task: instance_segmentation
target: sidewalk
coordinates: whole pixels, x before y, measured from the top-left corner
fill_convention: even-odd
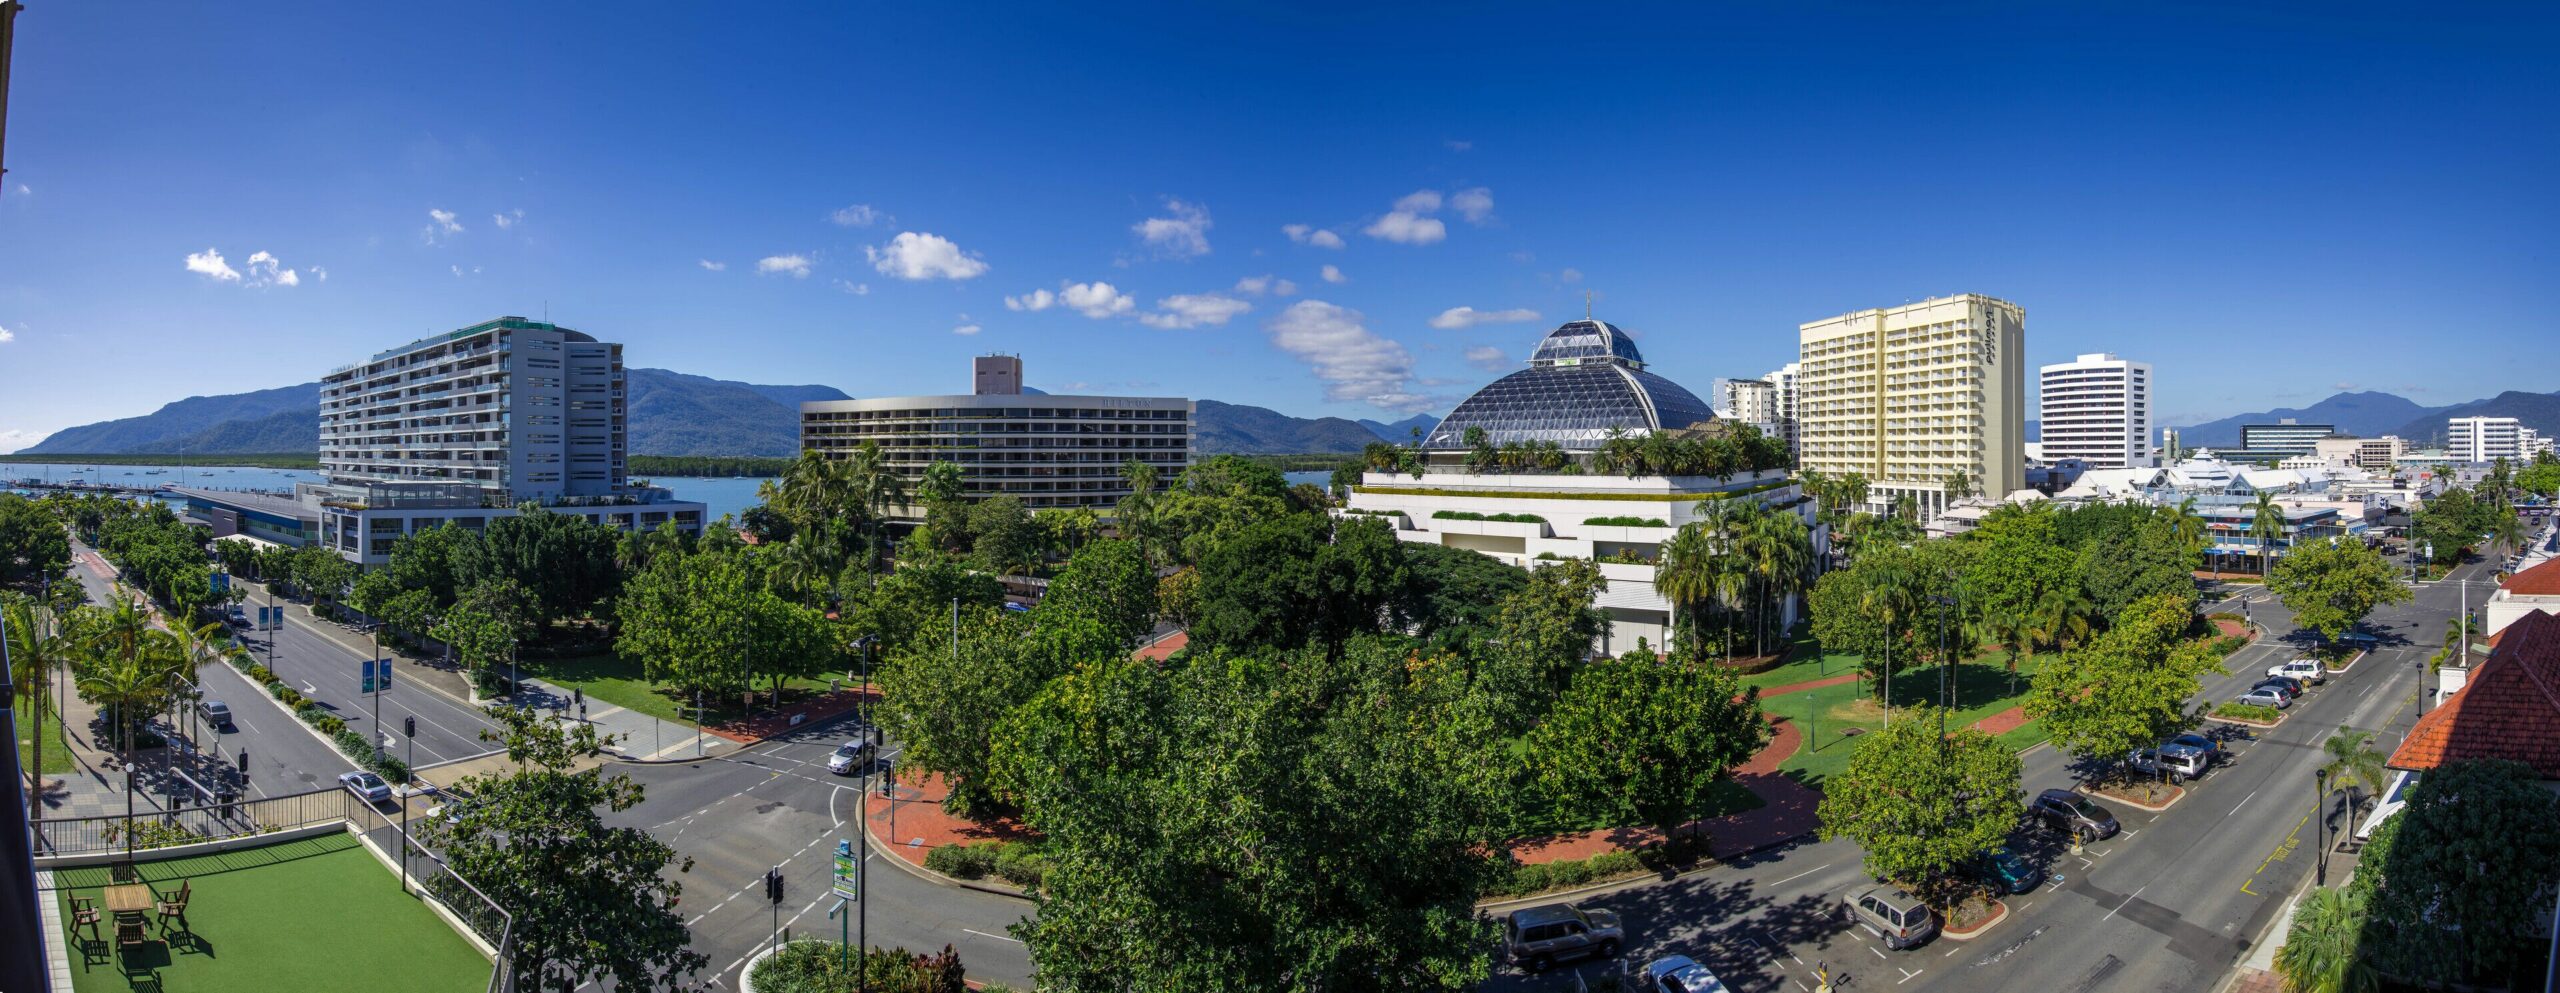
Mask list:
[[[693,725],[671,722],[596,699],[587,699],[582,716],[602,734],[616,736],[621,740],[608,750],[624,759],[636,761],[678,760],[722,754],[740,747],[740,742],[712,727],[699,734]],[[539,679],[525,678],[513,701],[539,711],[549,711],[557,703],[564,714],[581,714],[574,691]]]

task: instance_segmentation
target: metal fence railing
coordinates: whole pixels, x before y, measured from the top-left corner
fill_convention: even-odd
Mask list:
[[[352,819],[351,807],[366,806],[342,788],[332,787],[283,796],[167,809],[159,806],[160,798],[138,800],[136,813],[34,821],[33,828],[36,854],[43,856],[73,856],[132,851],[138,854],[151,849],[244,837]]]
[[[453,871],[442,858],[411,835],[410,830],[419,825],[360,801],[351,805],[351,819],[360,830],[377,841],[391,858],[402,865],[404,875],[416,892],[436,903],[495,950],[495,963],[486,993],[513,993],[513,974],[510,964],[514,954],[515,942],[513,916],[477,887]]]

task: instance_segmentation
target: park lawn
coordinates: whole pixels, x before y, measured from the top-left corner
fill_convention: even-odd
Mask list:
[[[22,774],[33,759],[34,737],[40,729],[43,737],[43,749],[41,774],[56,775],[68,773],[73,769],[72,757],[63,739],[59,722],[51,718],[52,708],[49,701],[40,704],[41,715],[22,713],[17,715],[16,732]]]
[[[140,863],[141,877],[160,893],[172,893],[183,879],[193,887],[186,922],[204,948],[176,950],[158,942],[158,927],[134,961],[155,966],[168,989],[220,993],[284,990],[362,989],[374,993],[472,993],[488,988],[493,964],[418,898],[403,891],[396,876],[350,835],[333,833],[300,840],[192,858]],[[72,896],[97,902],[111,870],[100,866],[56,871],[55,883],[66,921]],[[119,993],[131,989],[112,950],[108,963],[72,969],[75,993]]]
[[[1858,728],[1861,735],[1883,728],[1883,713],[1861,680],[1762,699],[1765,711],[1795,721],[1806,743],[1780,763],[1780,770],[1816,787],[1823,778],[1844,769],[1860,738],[1840,734],[1845,728]],[[1993,650],[1955,668],[1957,707],[1948,715],[1949,730],[1965,726],[2022,704],[2033,673],[2055,654],[2045,653],[2020,658],[2014,689],[2006,667],[2006,652]],[[1894,698],[1902,707],[1933,701],[1939,688],[1937,667],[1907,669],[1895,675]],[[1999,737],[2019,751],[2044,738],[2035,721]],[[1855,662],[1844,655],[1829,663],[1833,674],[1854,670]]]
[[[566,688],[579,688],[587,697],[674,723],[691,723],[694,718],[692,699],[678,699],[673,690],[656,685],[641,675],[641,665],[610,653],[555,659],[522,659],[521,666],[527,675]],[[830,678],[841,678],[841,674],[821,673],[789,677],[784,683],[790,690],[824,692],[830,687]],[[707,723],[719,723],[742,716],[734,699],[719,700],[705,697]],[[761,677],[756,684],[760,693],[769,688]]]

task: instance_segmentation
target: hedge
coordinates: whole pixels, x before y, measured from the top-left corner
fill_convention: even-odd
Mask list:
[[[993,874],[1025,890],[1037,889],[1045,875],[1046,861],[1037,844],[1032,842],[982,841],[939,845],[927,852],[925,867],[929,870],[959,879],[976,880]]]
[[[1621,515],[1621,516],[1594,517],[1585,519],[1582,523],[1589,526],[1647,527],[1667,528],[1671,525],[1659,518],[1648,518]]]
[[[2284,716],[2282,710],[2272,707],[2231,702],[2227,702],[2217,707],[2213,712],[2214,716],[2269,722],[2277,722]]]
[[[1513,523],[1546,523],[1545,518],[1536,515],[1507,513],[1485,514],[1469,511],[1441,510],[1433,513],[1433,519],[1500,522]]]
[[[1752,495],[1794,485],[1793,479],[1778,479],[1739,489],[1700,494],[1577,492],[1476,490],[1454,490],[1441,488],[1360,486],[1352,488],[1357,493],[1387,495],[1471,498],[1536,499],[1635,502],[1700,502]]]
[[[295,716],[330,740],[356,765],[395,783],[409,781],[411,771],[403,761],[386,752],[377,758],[373,745],[347,727],[345,721],[299,691],[287,685],[264,666],[232,658],[229,663],[244,675],[262,684],[268,692],[293,712]]]

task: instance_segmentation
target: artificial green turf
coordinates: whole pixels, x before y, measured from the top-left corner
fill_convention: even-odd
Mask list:
[[[54,775],[71,772],[73,765],[71,754],[62,737],[59,722],[51,718],[51,702],[47,701],[40,709],[43,714],[18,713],[16,723],[18,745],[22,772],[35,758],[33,751],[33,737],[40,727],[43,737],[42,774]]]
[[[1779,766],[1811,786],[1844,769],[1859,740],[1840,733],[1853,726],[1863,733],[1882,729],[1882,713],[1853,716],[1850,709],[1861,699],[1872,698],[1871,687],[1861,680],[1762,699],[1764,710],[1794,720],[1808,741]],[[1957,666],[1954,672],[1957,706],[1947,719],[1950,729],[1966,726],[2020,704],[2034,672],[2053,655],[2049,653],[2020,658],[2013,690],[2004,652],[1993,651]],[[1895,674],[1894,699],[1900,708],[1933,701],[1940,687],[1937,667],[1909,668]],[[2032,723],[1999,737],[2014,749],[2024,749],[2043,737]],[[1834,659],[1832,672],[1854,671],[1854,663]]]
[[[401,891],[398,879],[348,834],[328,835],[200,857],[139,864],[142,878],[163,895],[173,894],[183,879],[193,886],[186,920],[203,947],[174,949],[161,942],[156,917],[149,930],[154,942],[135,955],[134,962],[155,966],[166,989],[194,993],[266,993],[270,991],[364,990],[372,993],[468,993],[487,989],[493,964],[421,901]],[[109,943],[109,963],[83,966],[81,956],[72,955],[75,993],[121,993],[132,988],[122,970],[123,957],[113,949],[112,923],[99,928]],[[56,871],[55,881],[65,923],[70,922],[69,897],[98,900],[110,870],[100,866]]]

